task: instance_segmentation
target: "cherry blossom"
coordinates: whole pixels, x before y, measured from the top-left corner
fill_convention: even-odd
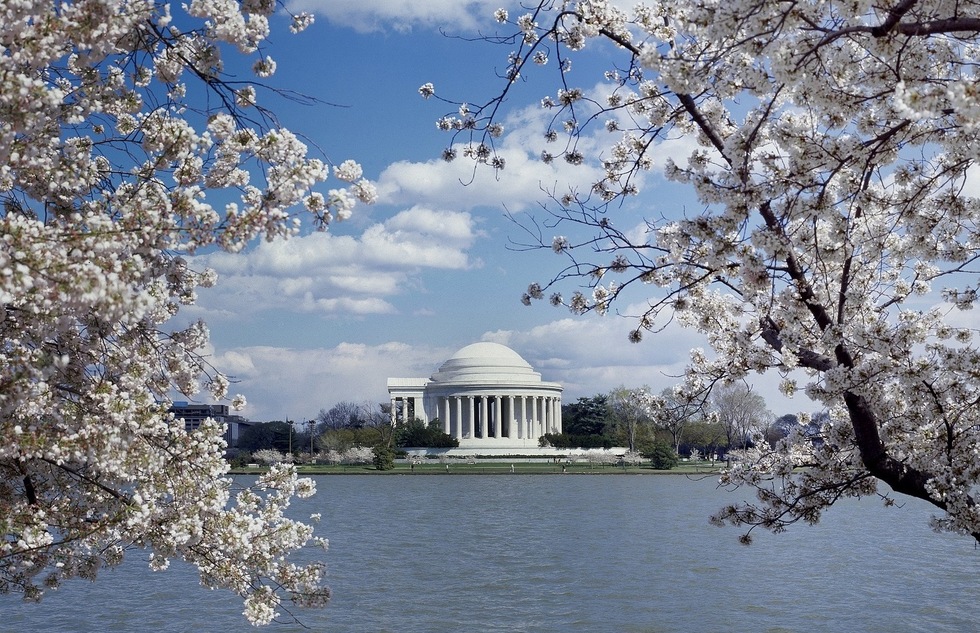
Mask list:
[[[514,77],[542,81],[540,73],[557,73],[541,90],[550,125],[544,140],[553,144],[542,157],[604,168],[602,179],[566,193],[554,191],[549,218],[528,220],[529,247],[551,249],[568,260],[551,282],[530,284],[524,303],[542,298],[552,286],[579,283],[570,299],[550,295],[575,313],[608,311],[617,298],[646,287],[649,296],[628,337],[637,342],[673,321],[702,332],[711,350],[693,350],[685,382],[676,395],[695,403],[708,402],[713,386],[738,384],[766,371],[780,374],[784,391],[812,400],[800,407],[828,412],[820,435],[798,432],[773,446],[757,441],[722,478],[724,484],[754,486],[758,500],[722,510],[716,520],[779,531],[797,521],[814,522],[840,497],[912,495],[936,507],[935,527],[980,537],[980,406],[980,354],[970,313],[977,300],[976,262],[980,259],[980,202],[973,195],[980,144],[980,94],[977,75],[980,25],[977,3],[907,0],[873,3],[652,0],[627,13],[608,0],[544,0],[512,23],[502,11],[495,17],[514,31],[492,38],[508,45],[505,86],[485,104],[468,101],[469,126],[439,126],[452,136],[451,146],[492,148],[489,126],[506,117]],[[641,234],[622,231],[614,221],[622,203],[644,183],[640,176],[657,164],[669,180],[690,187],[702,206],[651,213]],[[601,78],[571,74],[568,61],[591,50],[597,59],[613,59]],[[664,142],[687,139],[689,152],[667,155]],[[561,61],[556,67],[535,68],[542,55]],[[492,158],[470,151],[462,155],[481,164]],[[545,225],[563,233],[552,241],[541,230]],[[593,97],[598,79],[607,94]]]
[[[180,558],[197,565],[204,586],[231,590],[244,598],[246,618],[263,625],[288,611],[283,605],[322,606],[329,597],[320,563],[293,565],[288,557],[302,547],[326,545],[307,524],[286,517],[292,499],[313,493],[313,483],[280,464],[246,488],[228,478],[222,425],[209,421],[190,434],[168,412],[170,396],[227,398],[230,384],[199,355],[209,338],[203,322],[174,331],[166,325],[185,306],[195,303],[197,289],[215,284],[215,272],[195,270],[183,256],[207,247],[238,251],[256,238],[287,238],[298,231],[299,213],[310,213],[319,229],[350,214],[357,200],[370,201],[378,194],[350,160],[335,167],[341,183],[325,196],[313,189],[329,177],[329,166],[311,156],[299,138],[256,109],[262,82],[276,67],[263,48],[278,4],[272,0],[195,0],[182,6],[151,0],[9,0],[0,7],[0,247],[0,407],[0,590],[34,599],[71,577],[95,578],[101,569],[119,564],[127,547],[147,548],[153,569],[166,569],[169,559]],[[225,80],[225,55],[244,55],[255,62],[256,81]],[[310,16],[295,16],[293,31],[309,26]],[[220,109],[202,108],[201,91]],[[244,407],[245,398],[235,395],[232,406]]]

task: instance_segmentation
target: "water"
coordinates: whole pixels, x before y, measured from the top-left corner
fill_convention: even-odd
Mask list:
[[[679,476],[417,476],[331,476],[318,479],[319,494],[297,510],[323,513],[321,532],[330,538],[329,581],[335,597],[327,610],[297,612],[306,628],[294,623],[270,625],[268,631],[295,633],[307,631],[420,633],[463,632],[615,632],[632,633],[737,632],[782,633],[828,631],[957,633],[978,630],[980,553],[969,539],[931,533],[926,523],[931,509],[913,500],[900,508],[884,508],[878,500],[844,501],[814,527],[799,526],[782,535],[759,534],[750,548],[737,544],[738,529],[710,527],[706,517],[734,497],[707,481],[695,481]],[[199,587],[191,569],[178,566],[160,574],[148,571],[138,551],[120,568],[103,574],[97,582],[72,581],[37,605],[24,605],[17,597],[0,597],[0,631],[25,633],[150,631],[154,633],[229,632],[253,630],[242,617],[238,598]]]

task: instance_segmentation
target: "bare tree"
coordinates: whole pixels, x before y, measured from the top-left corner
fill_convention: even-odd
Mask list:
[[[364,426],[374,429],[380,434],[380,445],[386,447],[392,447],[394,440],[394,433],[395,429],[391,419],[391,405],[387,402],[382,402],[375,407],[366,402],[362,409],[365,416],[365,422]]]
[[[642,432],[643,428],[651,424],[655,401],[647,388],[636,388],[630,389],[622,386],[609,392],[607,399],[610,420],[615,430],[626,440],[628,449],[631,453],[636,450],[637,440]]]
[[[345,428],[359,428],[364,425],[366,415],[364,403],[356,403],[352,401],[342,401],[332,406],[329,410],[321,409],[316,418],[317,422],[317,432],[322,433],[328,430],[333,430]]]
[[[744,449],[751,443],[753,434],[759,433],[769,425],[773,417],[767,408],[765,400],[742,382],[729,385],[719,386],[713,391],[711,400],[714,412],[725,431],[729,449]]]
[[[657,412],[654,422],[657,427],[667,431],[671,436],[675,453],[679,455],[680,447],[683,437],[684,429],[699,416],[703,414],[703,407],[701,401],[692,401],[686,398],[677,390],[668,388],[663,390],[660,395],[662,405]]]

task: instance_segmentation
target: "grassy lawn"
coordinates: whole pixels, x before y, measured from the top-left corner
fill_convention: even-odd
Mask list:
[[[476,460],[474,464],[463,460],[454,461],[447,464],[433,460],[414,465],[398,462],[393,470],[378,471],[371,465],[344,466],[340,465],[298,465],[298,473],[305,475],[353,474],[376,475],[477,475],[498,474],[502,475],[515,474],[609,474],[666,474],[705,475],[716,473],[723,464],[717,461],[713,467],[709,462],[681,462],[672,470],[655,470],[647,465],[630,466],[626,467],[610,465],[594,466],[584,462],[564,464],[547,461],[523,462],[493,462]],[[245,474],[262,472],[263,468],[255,469],[233,469],[234,474]]]

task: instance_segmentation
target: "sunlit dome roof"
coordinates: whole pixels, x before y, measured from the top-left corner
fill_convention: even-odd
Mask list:
[[[540,375],[517,353],[505,345],[489,342],[479,342],[464,347],[443,363],[437,372],[431,378],[433,382],[444,383],[466,383],[503,382],[521,384],[540,383]]]

